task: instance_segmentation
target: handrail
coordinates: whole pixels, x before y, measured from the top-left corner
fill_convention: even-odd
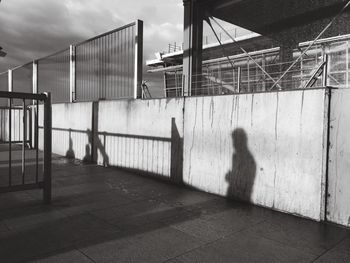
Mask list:
[[[28,93],[14,92],[10,92],[0,91],[0,98],[17,99],[37,100],[42,101],[46,101],[48,97],[49,96],[45,93],[37,94]]]
[[[133,23],[130,23],[121,27],[117,28],[101,34],[91,38],[78,43],[74,44],[74,46],[78,46],[86,43],[97,39],[108,35],[122,30],[136,25],[136,22],[131,22]]]
[[[9,147],[8,166],[8,185],[0,188],[0,193],[4,193],[34,189],[43,189],[43,197],[44,203],[49,204],[51,201],[52,196],[51,189],[52,185],[51,181],[52,159],[52,118],[51,93],[34,94],[30,93],[8,92],[0,91],[0,98],[4,98],[9,100],[9,106],[6,110],[8,111],[8,143]],[[12,144],[17,142],[13,140],[12,125],[12,120],[13,110],[23,110],[22,117],[22,128],[20,122],[18,124],[19,129],[23,129],[20,138],[22,145],[22,153],[21,157],[22,163],[22,179],[21,184],[14,184],[12,181]],[[31,131],[34,129],[35,135],[35,155],[36,153],[35,183],[26,181],[26,149],[28,141],[27,132],[29,130],[29,137],[32,138]],[[43,135],[44,139],[43,150],[44,157],[43,174],[43,181],[39,181],[39,169],[38,165],[39,161],[39,148],[38,144],[39,136],[39,101],[44,101],[44,114],[43,118],[44,130]],[[27,114],[27,109],[26,100],[32,100],[36,101],[35,116],[35,122],[34,127],[31,119],[31,111]],[[18,99],[23,100],[21,109],[17,107],[13,108],[13,99]],[[27,120],[28,116],[30,118],[28,124]]]

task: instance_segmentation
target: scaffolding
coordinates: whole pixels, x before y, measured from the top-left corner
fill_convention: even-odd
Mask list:
[[[252,52],[248,56],[244,54],[229,56],[230,61],[225,57],[208,60],[203,62],[201,74],[193,75],[191,91],[191,95],[218,95],[259,92],[269,91],[274,86],[276,81],[284,74],[283,79],[279,82],[280,90],[300,89],[313,87],[330,86],[341,88],[348,88],[350,81],[350,62],[349,58],[350,48],[350,35],[343,35],[345,36],[334,37],[326,39],[321,39],[311,48],[304,55],[296,64],[295,61],[304,51],[311,42],[300,43],[299,48],[293,51],[293,61],[281,62],[279,51],[279,47]],[[183,79],[182,74],[182,65],[171,67],[166,67],[160,70],[164,72],[164,92],[166,97],[177,97],[182,96]],[[268,78],[256,64],[257,62],[275,81]],[[320,73],[319,68],[323,70],[324,66],[328,67],[326,75],[315,73]],[[285,69],[291,66],[293,66],[285,75]],[[311,86],[310,79],[313,79]]]

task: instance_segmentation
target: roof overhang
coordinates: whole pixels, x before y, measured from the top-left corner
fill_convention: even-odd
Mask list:
[[[295,42],[302,42],[315,36],[311,35],[315,30],[316,25],[320,24],[321,28],[340,12],[347,2],[343,0],[315,0],[311,1],[299,0],[197,0],[204,12],[206,16],[213,16],[230,23],[247,29],[265,36],[270,36],[277,35],[280,41],[284,34],[287,38],[294,32],[293,36],[297,35]],[[307,32],[307,28],[312,28],[311,32]],[[305,34],[301,34],[297,31],[305,31]],[[348,31],[349,26],[342,30]],[[339,32],[339,34],[350,33],[348,32]],[[350,10],[346,10],[348,16]]]

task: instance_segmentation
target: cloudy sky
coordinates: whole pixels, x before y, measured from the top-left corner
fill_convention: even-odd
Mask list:
[[[175,41],[182,42],[183,5],[181,0],[82,0],[2,0],[0,4],[0,45],[9,54],[4,58],[0,58],[0,73],[12,67],[23,64],[37,58],[45,56],[80,41],[140,19],[144,21],[144,49],[145,59],[153,58],[156,51],[165,50],[168,44]]]

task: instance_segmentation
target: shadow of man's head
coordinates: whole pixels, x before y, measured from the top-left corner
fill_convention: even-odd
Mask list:
[[[233,146],[237,153],[238,152],[244,152],[248,150],[247,143],[247,136],[246,132],[242,129],[240,128],[238,128],[234,130],[232,134],[232,138]]]

